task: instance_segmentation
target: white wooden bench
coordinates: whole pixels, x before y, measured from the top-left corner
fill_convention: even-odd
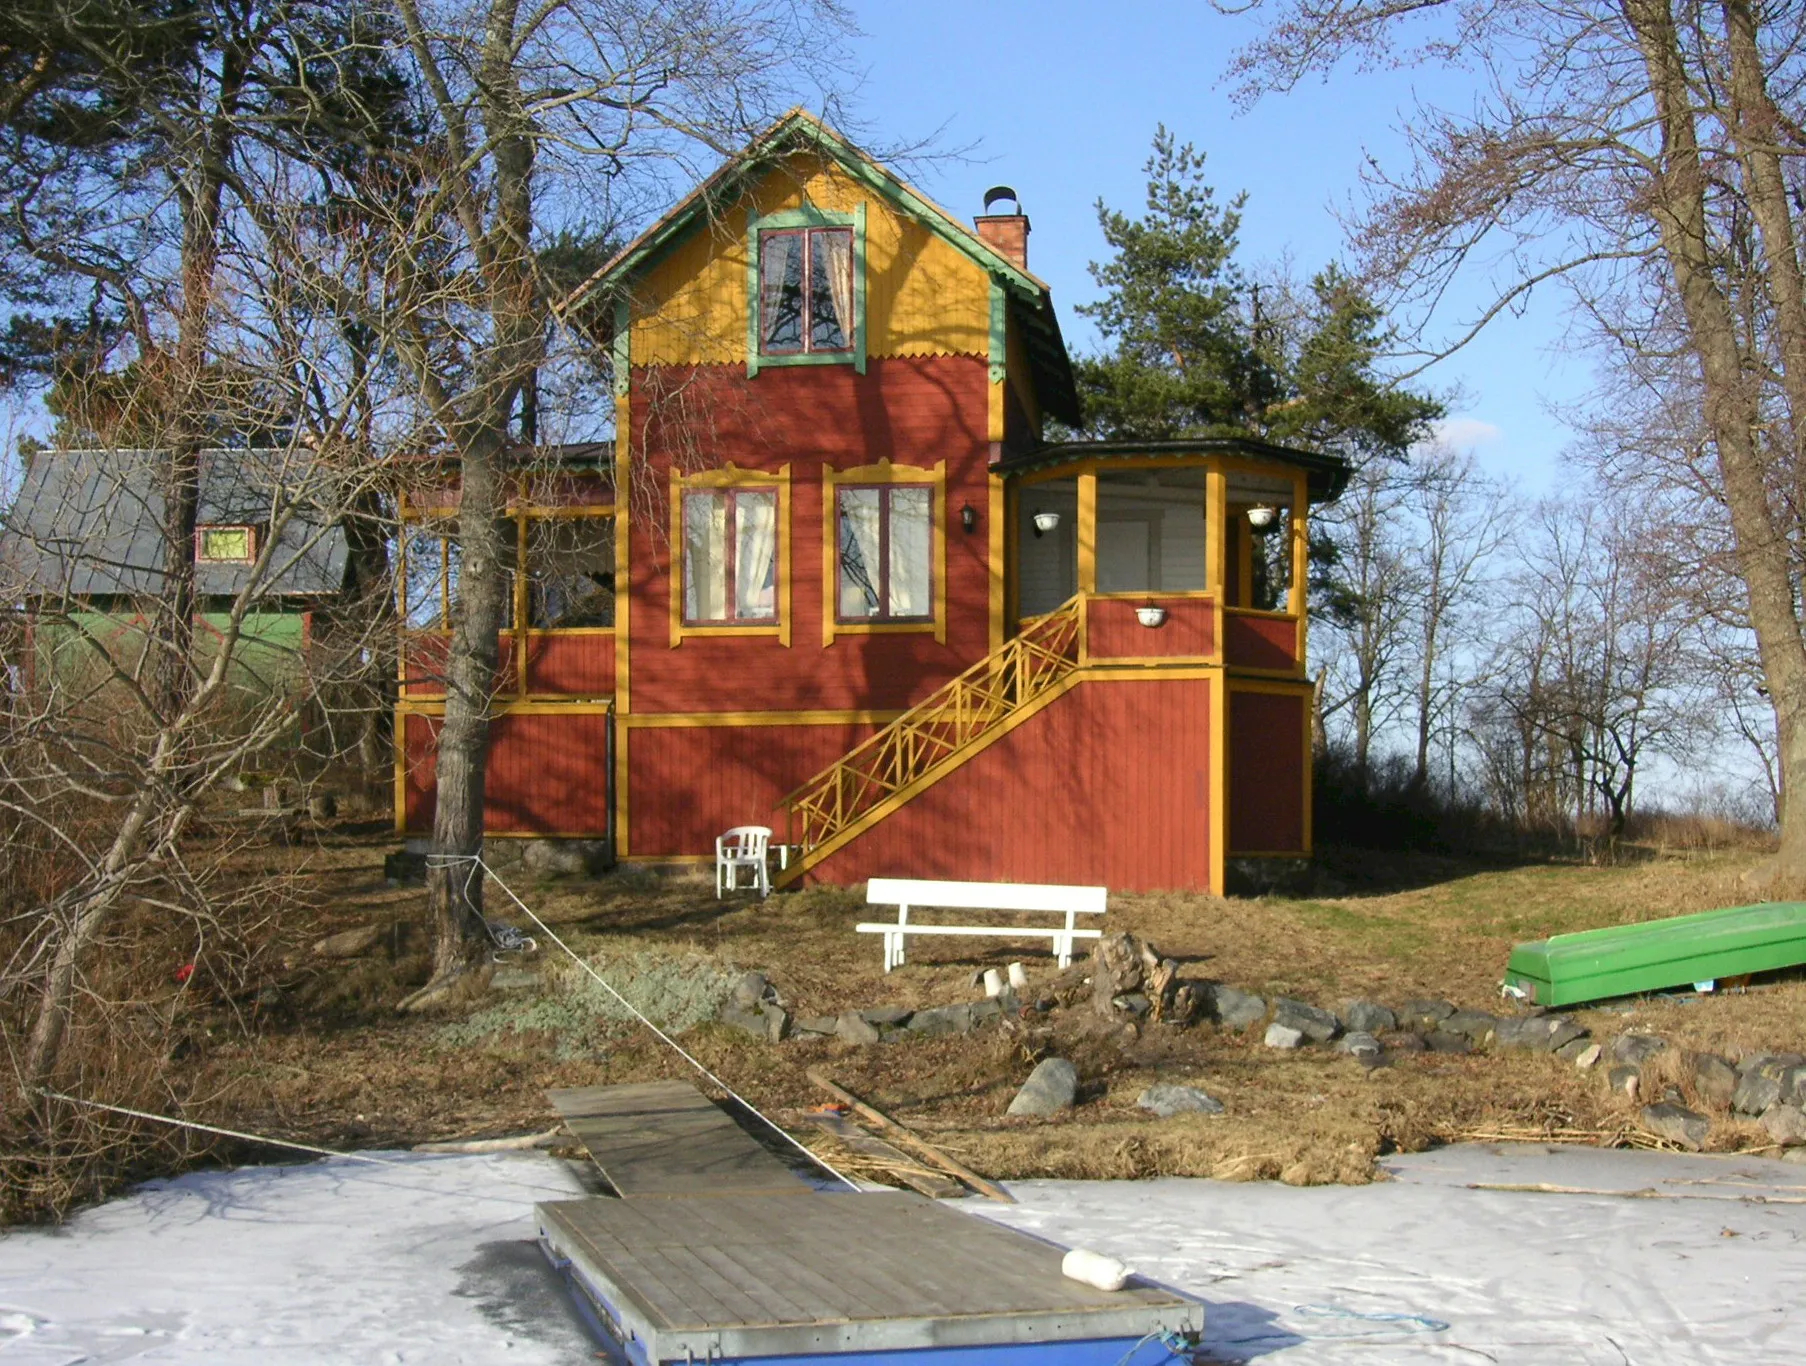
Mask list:
[[[897,921],[859,923],[855,931],[883,935],[885,972],[905,962],[905,938],[909,935],[936,935],[1049,938],[1062,970],[1071,964],[1075,939],[1100,939],[1102,930],[1076,928],[1077,914],[1103,914],[1108,890],[1102,887],[1037,884],[988,883],[875,878],[868,882],[868,904],[898,906]],[[974,926],[913,923],[910,919],[911,909],[973,909],[1064,914],[1063,926],[1014,925]]]

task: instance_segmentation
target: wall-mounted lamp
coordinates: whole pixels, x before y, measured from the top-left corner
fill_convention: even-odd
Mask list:
[[[1272,526],[1277,516],[1277,509],[1269,505],[1257,505],[1249,508],[1246,514],[1250,527],[1257,532],[1264,532]]]
[[[969,534],[974,532],[977,527],[977,514],[975,509],[967,503],[962,505],[960,513],[961,524],[965,532]]]
[[[1032,518],[1033,534],[1038,538],[1058,527],[1060,520],[1059,512],[1036,511]]]

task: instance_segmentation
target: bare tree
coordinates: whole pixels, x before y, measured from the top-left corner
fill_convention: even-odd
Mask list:
[[[1410,128],[1416,162],[1406,173],[1378,177],[1358,238],[1371,279],[1390,281],[1397,299],[1431,305],[1455,275],[1493,267],[1489,302],[1426,351],[1444,355],[1546,282],[1566,281],[1592,319],[1604,320],[1634,350],[1641,333],[1667,320],[1681,343],[1675,355],[1696,387],[1713,488],[1726,508],[1767,688],[1775,709],[1784,789],[1806,792],[1806,647],[1799,587],[1806,444],[1806,288],[1800,264],[1800,157],[1806,138],[1793,114],[1806,71],[1806,11],[1731,0],[1699,4],[1660,0],[1479,1],[1282,0],[1263,34],[1233,64],[1248,96],[1283,89],[1352,55],[1368,60],[1450,63],[1478,71],[1481,88],[1471,114],[1420,109]],[[1806,805],[1788,803],[1774,875],[1806,876]]]

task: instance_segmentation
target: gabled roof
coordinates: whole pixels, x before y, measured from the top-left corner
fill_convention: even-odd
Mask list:
[[[725,211],[742,193],[750,180],[785,156],[801,150],[822,153],[871,190],[921,222],[1001,283],[1024,329],[1038,392],[1046,412],[1073,425],[1079,420],[1075,385],[1047,283],[990,247],[964,221],[913,188],[810,112],[798,107],[785,114],[737,156],[727,161],[672,209],[607,262],[573,296],[573,301],[607,290],[653,262],[698,223]]]
[[[33,457],[12,507],[0,519],[0,568],[11,590],[46,596],[89,597],[156,594],[163,586],[165,553],[164,504],[155,451],[107,449],[39,452]],[[286,452],[265,450],[208,450],[201,452],[198,522],[203,525],[249,525],[267,529],[278,488],[299,506],[278,537],[261,591],[272,596],[322,596],[340,592],[346,585],[348,549],[346,534],[327,508],[309,505],[310,489],[291,487],[297,481],[284,468]],[[197,562],[195,591],[203,597],[234,596],[250,583],[251,565]]]

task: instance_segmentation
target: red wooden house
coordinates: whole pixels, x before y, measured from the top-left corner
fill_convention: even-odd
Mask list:
[[[960,222],[806,114],[792,113],[618,256],[595,283],[613,296],[618,430],[614,446],[563,452],[555,472],[522,477],[514,508],[520,571],[489,763],[490,830],[499,835],[613,836],[623,862],[709,860],[716,835],[734,824],[771,824],[793,851],[782,881],[852,882],[875,874],[1222,890],[1233,860],[1310,854],[1310,689],[1304,671],[1307,510],[1339,492],[1347,471],[1336,458],[1243,440],[1045,443],[1043,419],[1077,420],[1071,372],[1047,286],[1027,269],[1028,220],[1017,210]],[[453,592],[455,546],[438,539],[418,498],[403,580],[409,635],[398,719],[397,821],[408,832],[430,827],[433,650]]]

